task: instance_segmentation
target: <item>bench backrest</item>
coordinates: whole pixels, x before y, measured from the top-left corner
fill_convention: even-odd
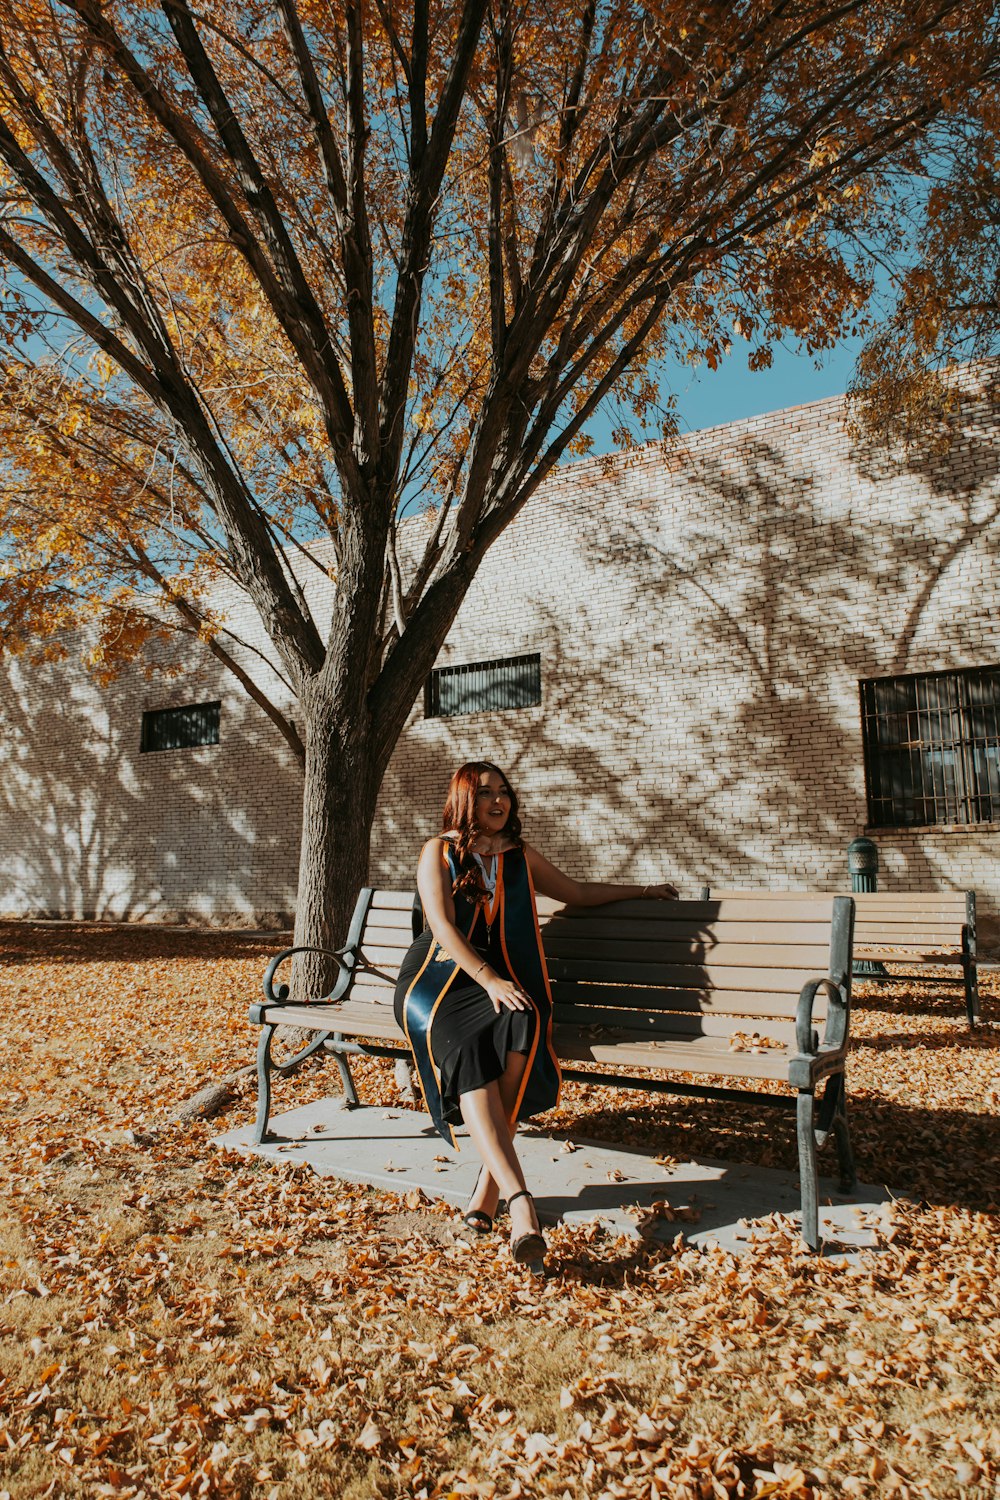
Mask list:
[[[662,1014],[667,1012],[791,1020],[803,985],[810,979],[827,976],[849,993],[853,903],[842,896],[754,900],[742,897],[680,902],[632,901],[594,908],[569,908],[539,897],[539,918],[552,987],[555,1018],[560,1023],[585,1025],[614,1024],[616,1012]],[[419,922],[412,892],[369,890],[361,893],[347,943],[362,954],[352,988],[352,998],[391,1005],[398,970]],[[813,1011],[818,1021],[826,1012],[826,996],[819,994]]]
[[[614,1022],[614,1012],[687,1013],[702,1016],[787,1020],[794,1018],[800,992],[808,980],[827,976],[849,994],[852,905],[850,899],[830,896],[821,901],[756,902],[748,899],[667,902],[634,900],[596,908],[565,908],[542,897],[538,904],[557,1022],[586,1025]],[[826,996],[818,994],[814,1014],[818,1020],[826,1012]]]
[[[413,891],[400,891],[365,888],[360,893],[345,946],[361,954],[361,961],[355,968],[351,994],[354,999],[392,1006],[398,971],[405,955],[422,926],[422,917]],[[348,976],[346,972],[334,992],[334,999],[347,987]]]

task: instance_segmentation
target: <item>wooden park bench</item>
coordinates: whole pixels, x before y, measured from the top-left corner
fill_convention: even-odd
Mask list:
[[[577,910],[541,899],[539,913],[553,993],[555,1048],[562,1062],[601,1065],[601,1073],[563,1068],[569,1079],[660,1092],[705,1096],[721,1103],[747,1102],[797,1110],[803,1238],[813,1250],[819,1243],[816,1150],[833,1133],[837,1147],[842,1191],[851,1191],[855,1178],[847,1121],[844,1069],[849,1039],[853,906],[851,897],[761,899],[742,893],[721,900],[664,902],[639,900]],[[395,1024],[392,1003],[397,970],[422,919],[412,893],[365,889],[360,895],[345,946],[335,954],[339,974],[329,995],[311,1003],[289,1003],[287,985],[276,986],[276,971],[298,950],[290,948],[271,961],[264,979],[265,1002],[252,1005],[249,1019],[259,1025],[257,1143],[268,1139],[272,1072],[286,1073],[311,1054],[330,1051],[338,1061],[348,1107],[358,1104],[348,1060],[352,1054],[408,1058],[409,1052]],[[306,1028],[316,1034],[300,1052],[279,1065],[271,1056],[272,1037],[278,1026]],[[788,1086],[766,1093],[747,1089],[753,1081]],[[722,1084],[693,1080],[692,1073],[730,1081]]]
[[[894,892],[855,892],[854,974],[866,982],[899,983],[913,978],[930,985],[954,985],[953,977],[912,971],[943,967],[960,971],[969,1028],[974,1029],[981,1019],[977,964],[975,890],[960,892],[902,893]],[[771,899],[781,902],[806,899],[806,893],[753,892],[761,900]],[[711,888],[711,895],[718,900],[730,899],[741,893]],[[817,901],[829,900],[828,893],[814,896]],[[887,963],[895,966],[890,973],[881,966]]]

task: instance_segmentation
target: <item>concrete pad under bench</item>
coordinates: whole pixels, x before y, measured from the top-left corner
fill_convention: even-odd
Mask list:
[[[679,1232],[694,1246],[716,1243],[737,1254],[770,1228],[750,1223],[773,1214],[791,1215],[798,1224],[799,1194],[797,1173],[711,1160],[695,1160],[662,1166],[651,1154],[585,1138],[570,1143],[533,1126],[518,1133],[518,1151],[543,1223],[601,1221],[611,1233],[636,1236],[653,1203],[665,1201],[679,1217],[658,1217],[651,1228],[656,1237],[671,1242]],[[249,1125],[216,1138],[216,1145],[280,1162],[304,1162],[318,1173],[403,1194],[415,1189],[461,1208],[470,1199],[480,1167],[468,1137],[459,1136],[460,1152],[453,1152],[435,1132],[422,1111],[374,1106],[346,1111],[339,1097],[307,1104],[271,1119],[274,1140],[254,1146]],[[832,1182],[820,1179],[820,1227],[826,1253],[851,1256],[877,1246],[877,1228],[892,1202],[886,1188],[860,1184],[850,1197],[835,1193]],[[697,1217],[684,1217],[689,1208]]]

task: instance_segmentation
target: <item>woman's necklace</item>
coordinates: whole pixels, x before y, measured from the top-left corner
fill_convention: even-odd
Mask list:
[[[483,914],[488,934],[492,931],[493,921],[497,910],[496,895],[496,888],[499,866],[499,853],[492,839],[485,841],[486,847],[482,852],[474,849],[473,857],[479,867],[488,899],[483,906]]]
[[[492,903],[495,895],[498,864],[498,855],[474,853],[474,857],[481,871],[486,889]]]

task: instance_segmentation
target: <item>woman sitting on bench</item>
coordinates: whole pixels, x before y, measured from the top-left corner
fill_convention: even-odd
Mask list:
[[[395,995],[395,1015],[411,1046],[427,1108],[438,1131],[454,1147],[453,1126],[463,1121],[484,1164],[464,1222],[478,1233],[490,1233],[500,1197],[506,1198],[511,1220],[511,1251],[517,1263],[539,1264],[546,1247],[512,1140],[518,1122],[557,1104],[561,1075],[552,1045],[551,998],[535,908],[534,890],[568,905],[587,906],[643,897],[676,899],[677,889],[668,883],[639,886],[576,881],[557,869],[522,840],[517,799],[505,775],[492,763],[477,761],[464,764],[452,777],[443,814],[443,834],[426,842],[418,864],[418,888],[428,928],[413,944],[401,967]]]

